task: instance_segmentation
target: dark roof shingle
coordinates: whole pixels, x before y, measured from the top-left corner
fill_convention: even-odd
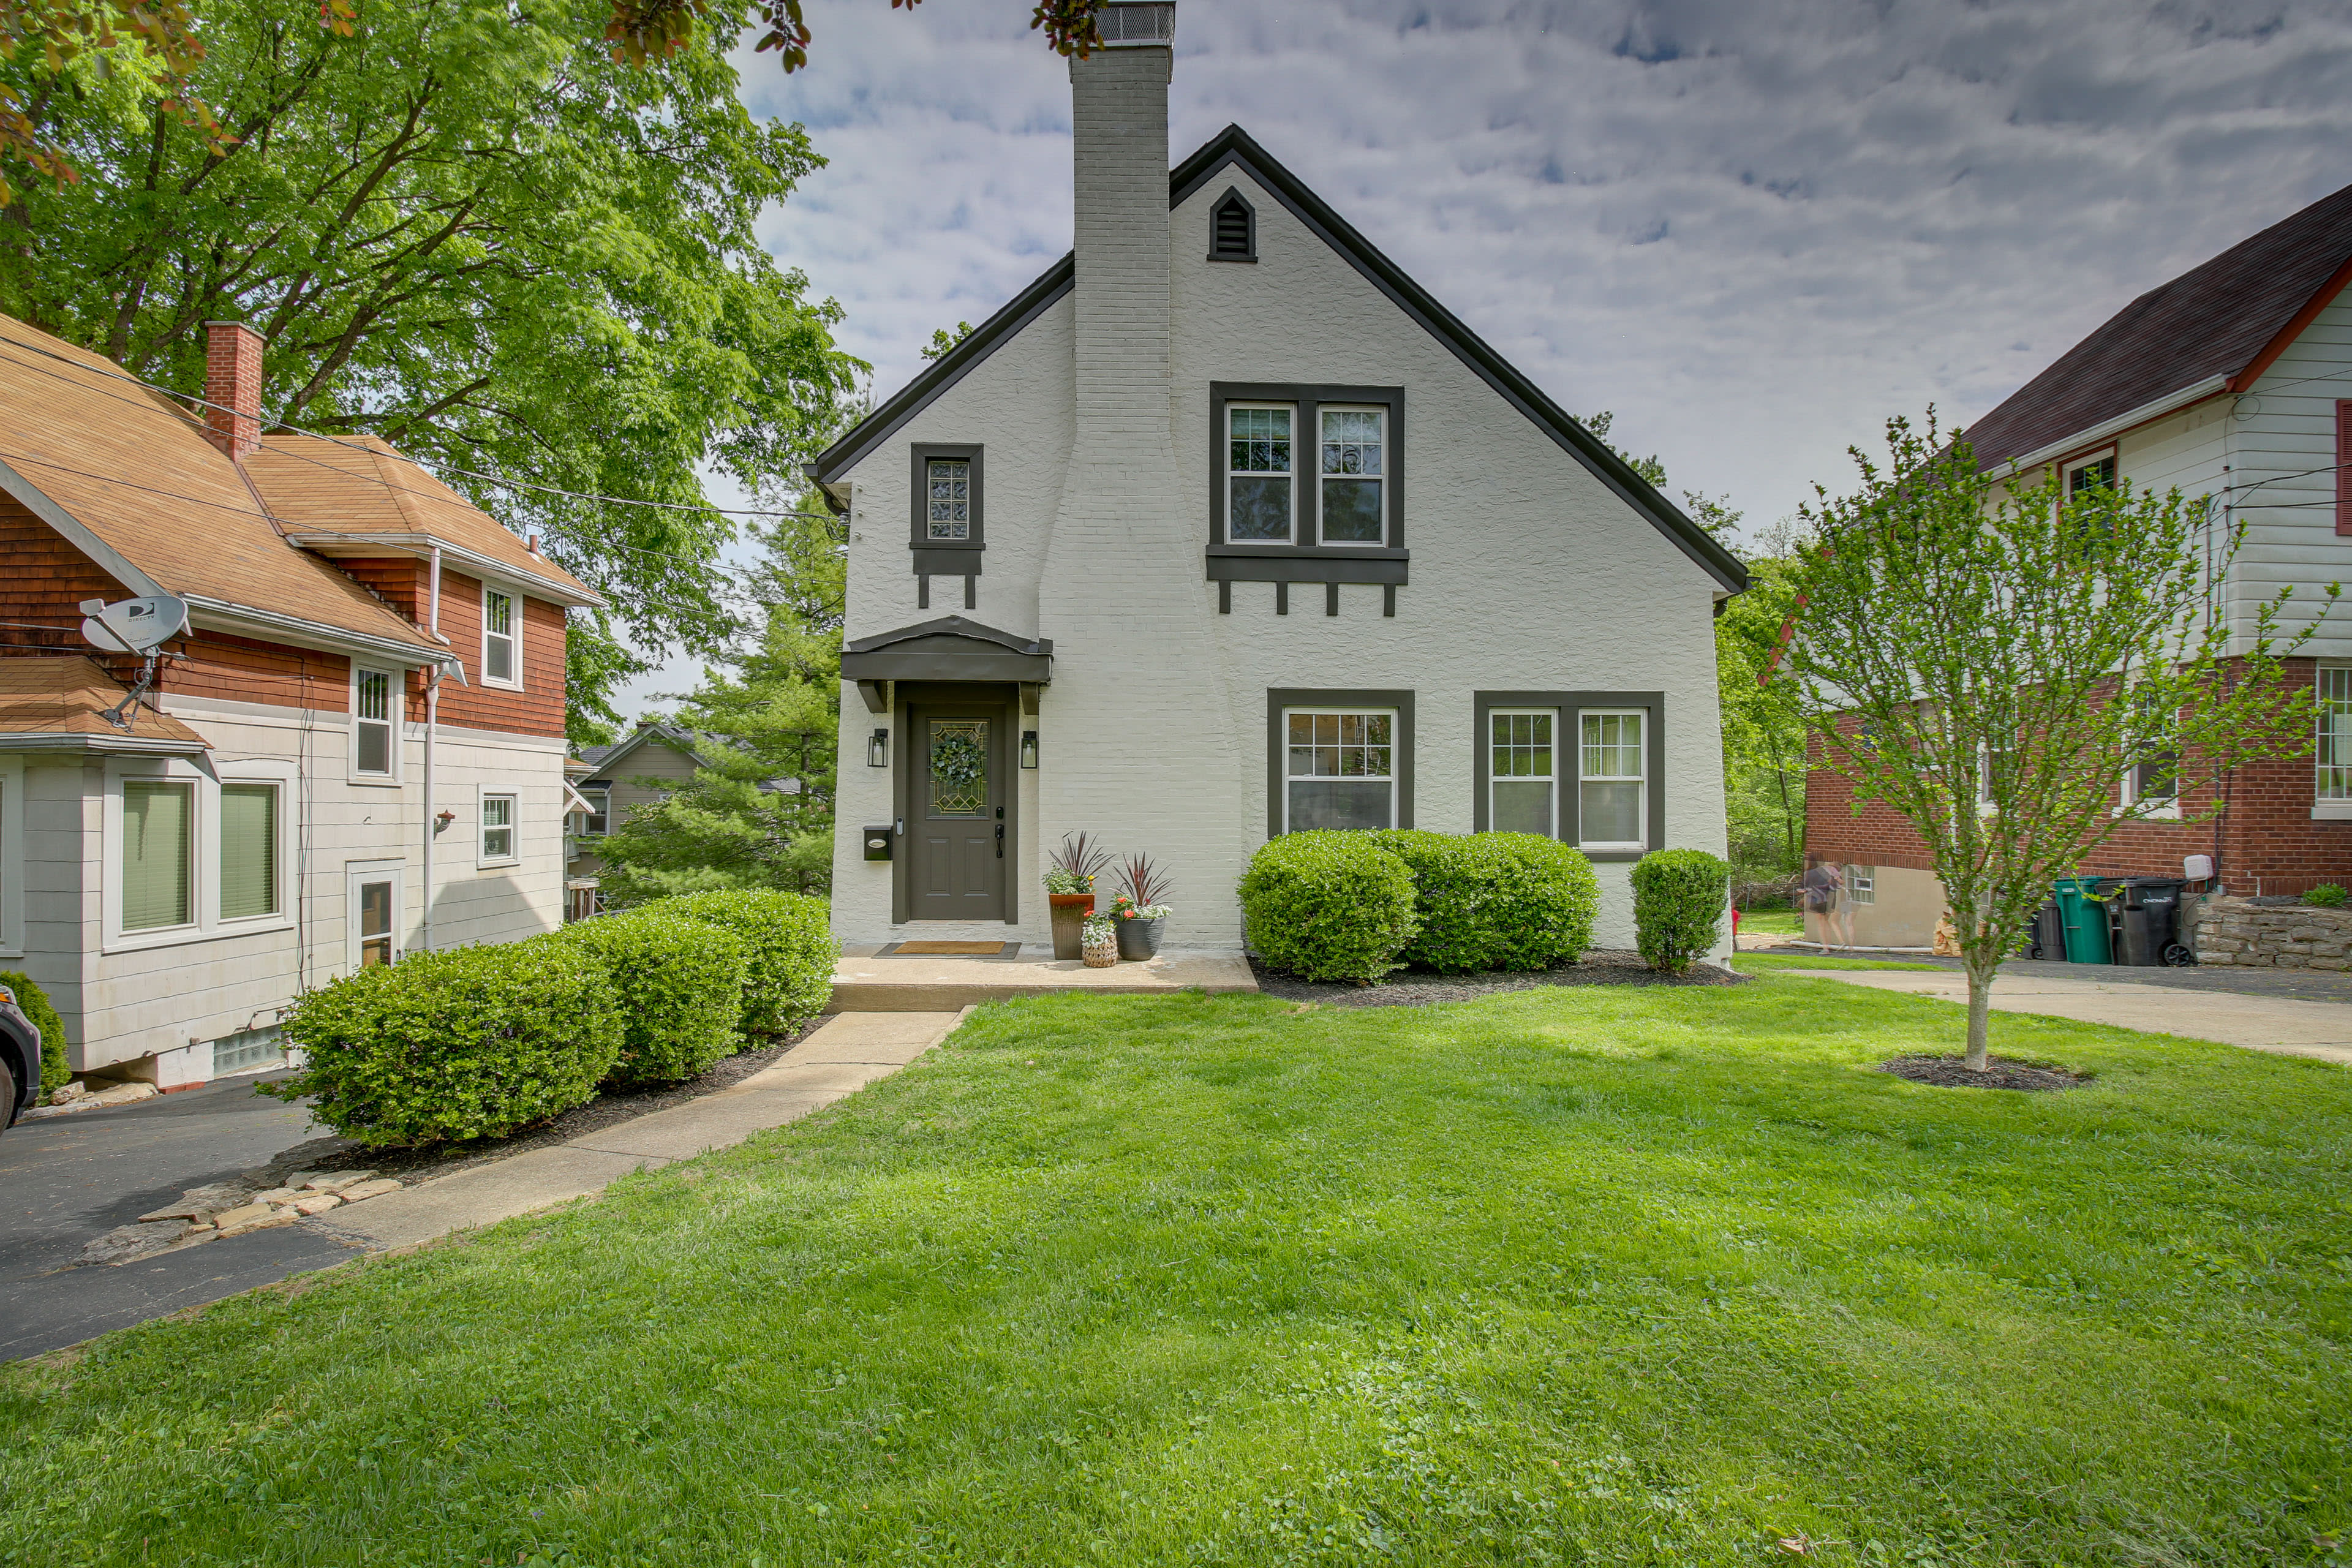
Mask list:
[[[1965,432],[1979,461],[1990,465],[2026,456],[2216,376],[2239,377],[2352,260],[2352,186],[2346,187],[2137,298]]]

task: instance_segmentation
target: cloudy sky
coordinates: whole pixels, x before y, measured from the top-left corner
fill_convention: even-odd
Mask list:
[[[1895,410],[1977,417],[2133,296],[2352,179],[2352,0],[1179,0],[1171,148],[1177,158],[1236,121],[1571,412],[1616,411],[1615,440],[1665,461],[1673,485],[1724,496],[1766,523],[1848,472],[1843,452]],[[768,221],[770,247],[848,310],[841,336],[887,395],[914,373],[932,329],[982,318],[1070,247],[1067,68],[1028,30],[1026,0],[929,0],[910,13],[875,0],[808,0],[813,64],[787,79],[770,57],[741,56],[744,97],[756,113],[802,121],[830,163]]]

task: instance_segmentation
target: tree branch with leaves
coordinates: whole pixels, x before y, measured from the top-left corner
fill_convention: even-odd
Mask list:
[[[1924,428],[1892,419],[1883,460],[1855,451],[1857,488],[1804,510],[1814,537],[1797,555],[1789,584],[1795,614],[1780,674],[1810,731],[1816,763],[1852,781],[1855,803],[1882,802],[1917,834],[1946,891],[1969,980],[1968,1066],[1986,1068],[1991,983],[2058,879],[2073,874],[2127,825],[2159,813],[2204,821],[2222,809],[2221,774],[2256,758],[2300,755],[2312,745],[2312,694],[2290,687],[2284,660],[2311,638],[2319,619],[2284,639],[2279,627],[2292,588],[2230,613],[2228,572],[2245,534],[2200,499],[2136,489],[2127,480],[2068,495],[2053,473],[2001,474],[1981,468],[1959,432],[1942,434],[1931,410]],[[2134,767],[2179,777],[2161,800],[2121,787]]]

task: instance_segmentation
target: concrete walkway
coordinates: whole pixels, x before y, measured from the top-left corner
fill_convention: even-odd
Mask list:
[[[2000,1011],[2040,1015],[2224,1043],[2259,1050],[2352,1064],[2352,1005],[2059,975],[2013,973],[2005,969],[1995,980],[1990,1005]],[[1776,972],[1965,1004],[1968,994],[1966,975],[1958,972],[1812,970],[1791,966]]]
[[[370,1252],[403,1248],[594,1194],[619,1177],[733,1145],[754,1134],[799,1119],[905,1066],[943,1039],[962,1021],[961,1012],[841,1013],[829,1018],[776,1062],[732,1088],[583,1136],[571,1142],[477,1166],[301,1223],[329,1237]]]
[[[1055,960],[1050,949],[1024,945],[1013,958],[880,954],[877,943],[850,944],[836,965],[831,1007],[841,1012],[929,1011],[952,1010],[993,1001],[1077,991],[1113,994],[1165,994],[1197,988],[1211,992],[1255,992],[1258,987],[1244,954],[1232,950],[1166,950],[1152,959],[1091,970],[1076,960]]]

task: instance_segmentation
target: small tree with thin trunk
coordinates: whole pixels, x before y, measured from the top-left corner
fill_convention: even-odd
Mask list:
[[[2220,774],[2254,758],[2302,755],[2312,745],[2312,694],[2289,689],[2283,661],[2313,636],[2318,618],[2289,636],[2279,626],[2292,589],[2249,605],[2242,595],[2233,630],[2225,583],[2243,534],[2205,501],[2108,481],[2064,493],[2056,476],[1982,468],[1959,434],[1940,435],[1931,410],[1924,431],[1893,419],[1884,465],[1855,449],[1859,488],[1804,511],[1814,536],[1793,567],[1796,605],[1782,666],[1821,764],[1853,782],[1856,806],[1874,799],[1905,818],[1925,844],[1948,900],[1969,983],[1968,1067],[1986,1068],[1990,984],[2051,890],[2127,823],[2160,814],[2201,821],[2221,810]]]

